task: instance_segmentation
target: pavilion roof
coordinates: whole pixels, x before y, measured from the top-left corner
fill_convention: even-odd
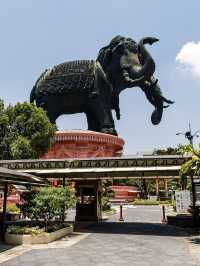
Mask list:
[[[11,184],[26,185],[47,185],[47,181],[42,178],[32,174],[30,174],[19,172],[15,170],[11,170],[6,168],[0,167],[0,184],[5,183]]]
[[[77,158],[55,159],[20,160],[0,161],[0,166],[10,169],[17,170],[18,172],[31,174],[45,178],[61,178],[65,177],[71,179],[80,179],[119,178],[124,178],[128,177],[135,178],[155,178],[159,177],[168,178],[175,177],[179,178],[179,172],[182,164],[191,159],[191,156],[179,155],[164,155],[162,156],[128,156],[104,158]]]

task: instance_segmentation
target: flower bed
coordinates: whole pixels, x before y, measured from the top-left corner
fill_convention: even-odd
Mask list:
[[[64,225],[58,224],[60,225],[55,225],[50,227],[45,232],[45,229],[37,226],[35,227],[26,227],[14,226],[8,227],[7,231],[5,235],[5,239],[6,243],[15,245],[24,244],[45,244],[54,241],[67,235],[72,233],[73,231],[73,226],[71,225]]]

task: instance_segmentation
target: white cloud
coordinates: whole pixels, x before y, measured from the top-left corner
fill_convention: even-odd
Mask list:
[[[194,76],[200,78],[200,42],[194,43],[196,42],[189,42],[184,45],[183,46],[180,51],[176,57],[176,61],[180,63],[183,67],[190,71]]]

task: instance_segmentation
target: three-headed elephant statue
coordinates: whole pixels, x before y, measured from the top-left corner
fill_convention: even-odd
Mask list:
[[[117,135],[112,114],[112,109],[116,110],[117,119],[120,119],[119,98],[120,92],[125,89],[138,86],[143,90],[148,100],[155,108],[151,117],[152,124],[158,124],[161,120],[164,106],[165,102],[169,104],[173,103],[162,95],[160,88],[157,81],[153,76],[155,69],[155,63],[149,53],[145,48],[145,44],[152,44],[159,40],[151,37],[143,38],[138,44],[130,38],[126,38],[121,36],[118,36],[111,40],[110,44],[100,50],[98,55],[97,60],[85,60],[65,62],[43,72],[37,81],[31,92],[30,98],[30,102],[36,102],[37,107],[42,107],[46,112],[51,122],[55,123],[57,118],[61,115],[65,114],[82,113],[86,113],[88,124],[88,129],[95,131]]]

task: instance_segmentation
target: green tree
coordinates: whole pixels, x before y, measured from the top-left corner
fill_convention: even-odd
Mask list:
[[[55,125],[51,124],[47,116],[45,111],[41,108],[39,108],[32,104],[26,102],[22,103],[18,103],[14,106],[9,105],[7,108],[5,108],[2,100],[0,100],[0,159],[25,159],[38,158],[46,152],[49,148],[52,142],[53,136],[56,129]]]
[[[76,199],[74,194],[68,186],[64,188],[47,187],[41,188],[37,191],[33,191],[25,193],[22,197],[23,197],[22,203],[17,205],[20,209],[24,216],[37,221],[44,221],[46,229],[50,221],[57,219],[62,222],[64,222],[65,214],[68,209],[75,206]]]
[[[168,147],[164,149],[154,149],[154,150],[152,155],[179,155],[183,154],[183,150],[181,149],[185,146],[179,144],[178,147],[172,148],[174,147]]]
[[[189,153],[191,152],[190,145],[183,145],[179,144],[176,148],[169,147],[165,149],[154,149],[153,155],[182,155],[189,152]],[[169,180],[168,183],[168,189],[172,191],[176,190],[185,189],[187,186],[187,178],[184,174],[180,174],[180,180]]]
[[[69,207],[74,207],[75,203],[75,196],[73,192],[68,188],[70,187],[60,188],[49,187],[47,188],[41,188],[39,192],[36,195],[32,202],[33,202],[34,207],[33,208],[33,216],[36,220],[40,220],[40,219],[44,220],[45,224],[46,228],[47,227],[50,221],[57,218],[61,221],[64,222],[65,215],[64,214]]]
[[[36,193],[37,195],[38,191],[29,190],[31,191],[25,192],[22,194],[21,195],[21,202],[17,204],[16,204],[18,208],[19,208],[21,213],[23,214],[24,218],[27,217],[31,219],[33,218],[33,212],[35,205],[35,203],[33,201],[36,196]]]
[[[182,165],[181,170],[180,172],[181,176],[189,176],[193,175],[196,176],[200,176],[200,151],[199,149],[193,150],[194,149],[190,146],[192,145],[188,145],[184,146],[184,151],[189,153],[192,154],[192,159],[188,161],[184,164]],[[200,145],[199,146],[200,148]]]

